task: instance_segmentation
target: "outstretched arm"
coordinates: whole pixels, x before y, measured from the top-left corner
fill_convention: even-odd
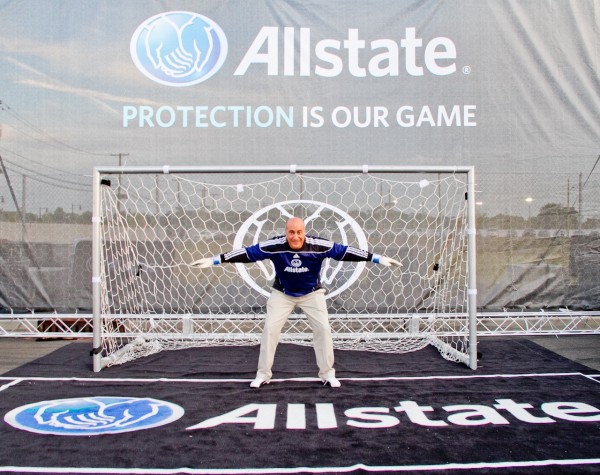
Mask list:
[[[224,263],[245,263],[254,262],[265,258],[257,245],[246,248],[235,249],[226,253],[200,259],[189,264],[192,266],[196,266],[200,268],[206,268]]]
[[[336,248],[344,252],[338,260],[351,261],[369,261],[389,267],[391,266],[400,267],[401,263],[394,259],[377,254],[376,254],[350,246],[346,246],[334,245],[333,251],[336,252]]]

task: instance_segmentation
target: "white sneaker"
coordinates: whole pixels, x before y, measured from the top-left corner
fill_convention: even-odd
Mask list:
[[[262,377],[257,377],[250,383],[250,387],[253,388],[259,388],[263,385],[269,384],[269,381],[264,380]]]
[[[341,384],[339,380],[334,376],[330,376],[325,380],[324,381],[324,385],[325,385],[329,384],[332,388],[336,388],[341,387]]]

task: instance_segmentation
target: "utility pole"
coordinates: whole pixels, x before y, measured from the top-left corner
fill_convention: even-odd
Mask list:
[[[26,226],[23,210],[20,209],[15,192],[11,183],[9,175],[1,156],[0,154],[0,169],[6,180],[8,188],[15,206],[17,216],[19,216],[21,220],[21,227],[23,247],[31,262],[37,269],[41,269],[34,255],[28,242]],[[0,140],[2,133],[2,129],[0,124]],[[25,186],[25,178],[22,185]]]
[[[111,154],[111,156],[118,157],[118,165],[119,167],[123,166],[123,157],[125,157],[129,156],[129,153],[117,153],[115,154]]]
[[[582,216],[583,196],[582,198],[583,188],[582,178],[582,174],[580,171],[579,176],[579,183],[578,204],[578,227],[579,231],[581,228],[582,220]]]
[[[5,178],[7,185],[15,206],[16,214],[20,218],[22,227],[21,232],[22,241],[25,242],[26,238],[26,233],[25,218],[22,210],[19,205],[16,195],[6,168],[1,155],[0,156],[0,168]],[[2,134],[2,129],[0,125],[0,141]],[[25,180],[23,177],[23,186],[25,186]]]
[[[567,237],[570,237],[570,178],[568,178],[567,181],[567,200],[566,217]]]
[[[21,203],[22,213],[25,218],[26,218],[27,214],[27,175],[24,173],[22,176],[22,196]]]
[[[123,199],[123,196],[121,184],[121,178],[119,175],[117,178],[117,184],[118,188],[117,193],[118,203],[117,208],[120,212],[121,210],[122,203]],[[123,166],[123,158],[129,156],[129,153],[117,153],[115,154],[111,154],[111,156],[116,157],[118,157],[118,166],[121,167]]]

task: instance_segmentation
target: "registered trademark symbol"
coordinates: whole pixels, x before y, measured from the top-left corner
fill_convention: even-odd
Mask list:
[[[472,71],[471,67],[469,66],[465,66],[462,68],[463,74],[467,75],[471,73]]]

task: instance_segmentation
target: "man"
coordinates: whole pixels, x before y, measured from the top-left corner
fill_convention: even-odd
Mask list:
[[[314,336],[313,344],[321,380],[332,387],[340,387],[342,383],[335,377],[333,344],[325,299],[325,290],[321,287],[320,276],[322,262],[329,257],[339,261],[370,261],[387,266],[400,266],[398,261],[349,246],[342,245],[319,237],[305,235],[305,224],[301,218],[293,217],[286,222],[285,236],[281,236],[244,248],[238,249],[210,258],[203,258],[191,264],[204,268],[223,263],[247,263],[270,259],[275,267],[276,278],[273,284],[273,290],[267,304],[267,312],[261,342],[257,374],[250,386],[255,389],[269,383],[272,376],[271,370],[281,331],[291,312],[297,307],[303,311],[311,326]]]

